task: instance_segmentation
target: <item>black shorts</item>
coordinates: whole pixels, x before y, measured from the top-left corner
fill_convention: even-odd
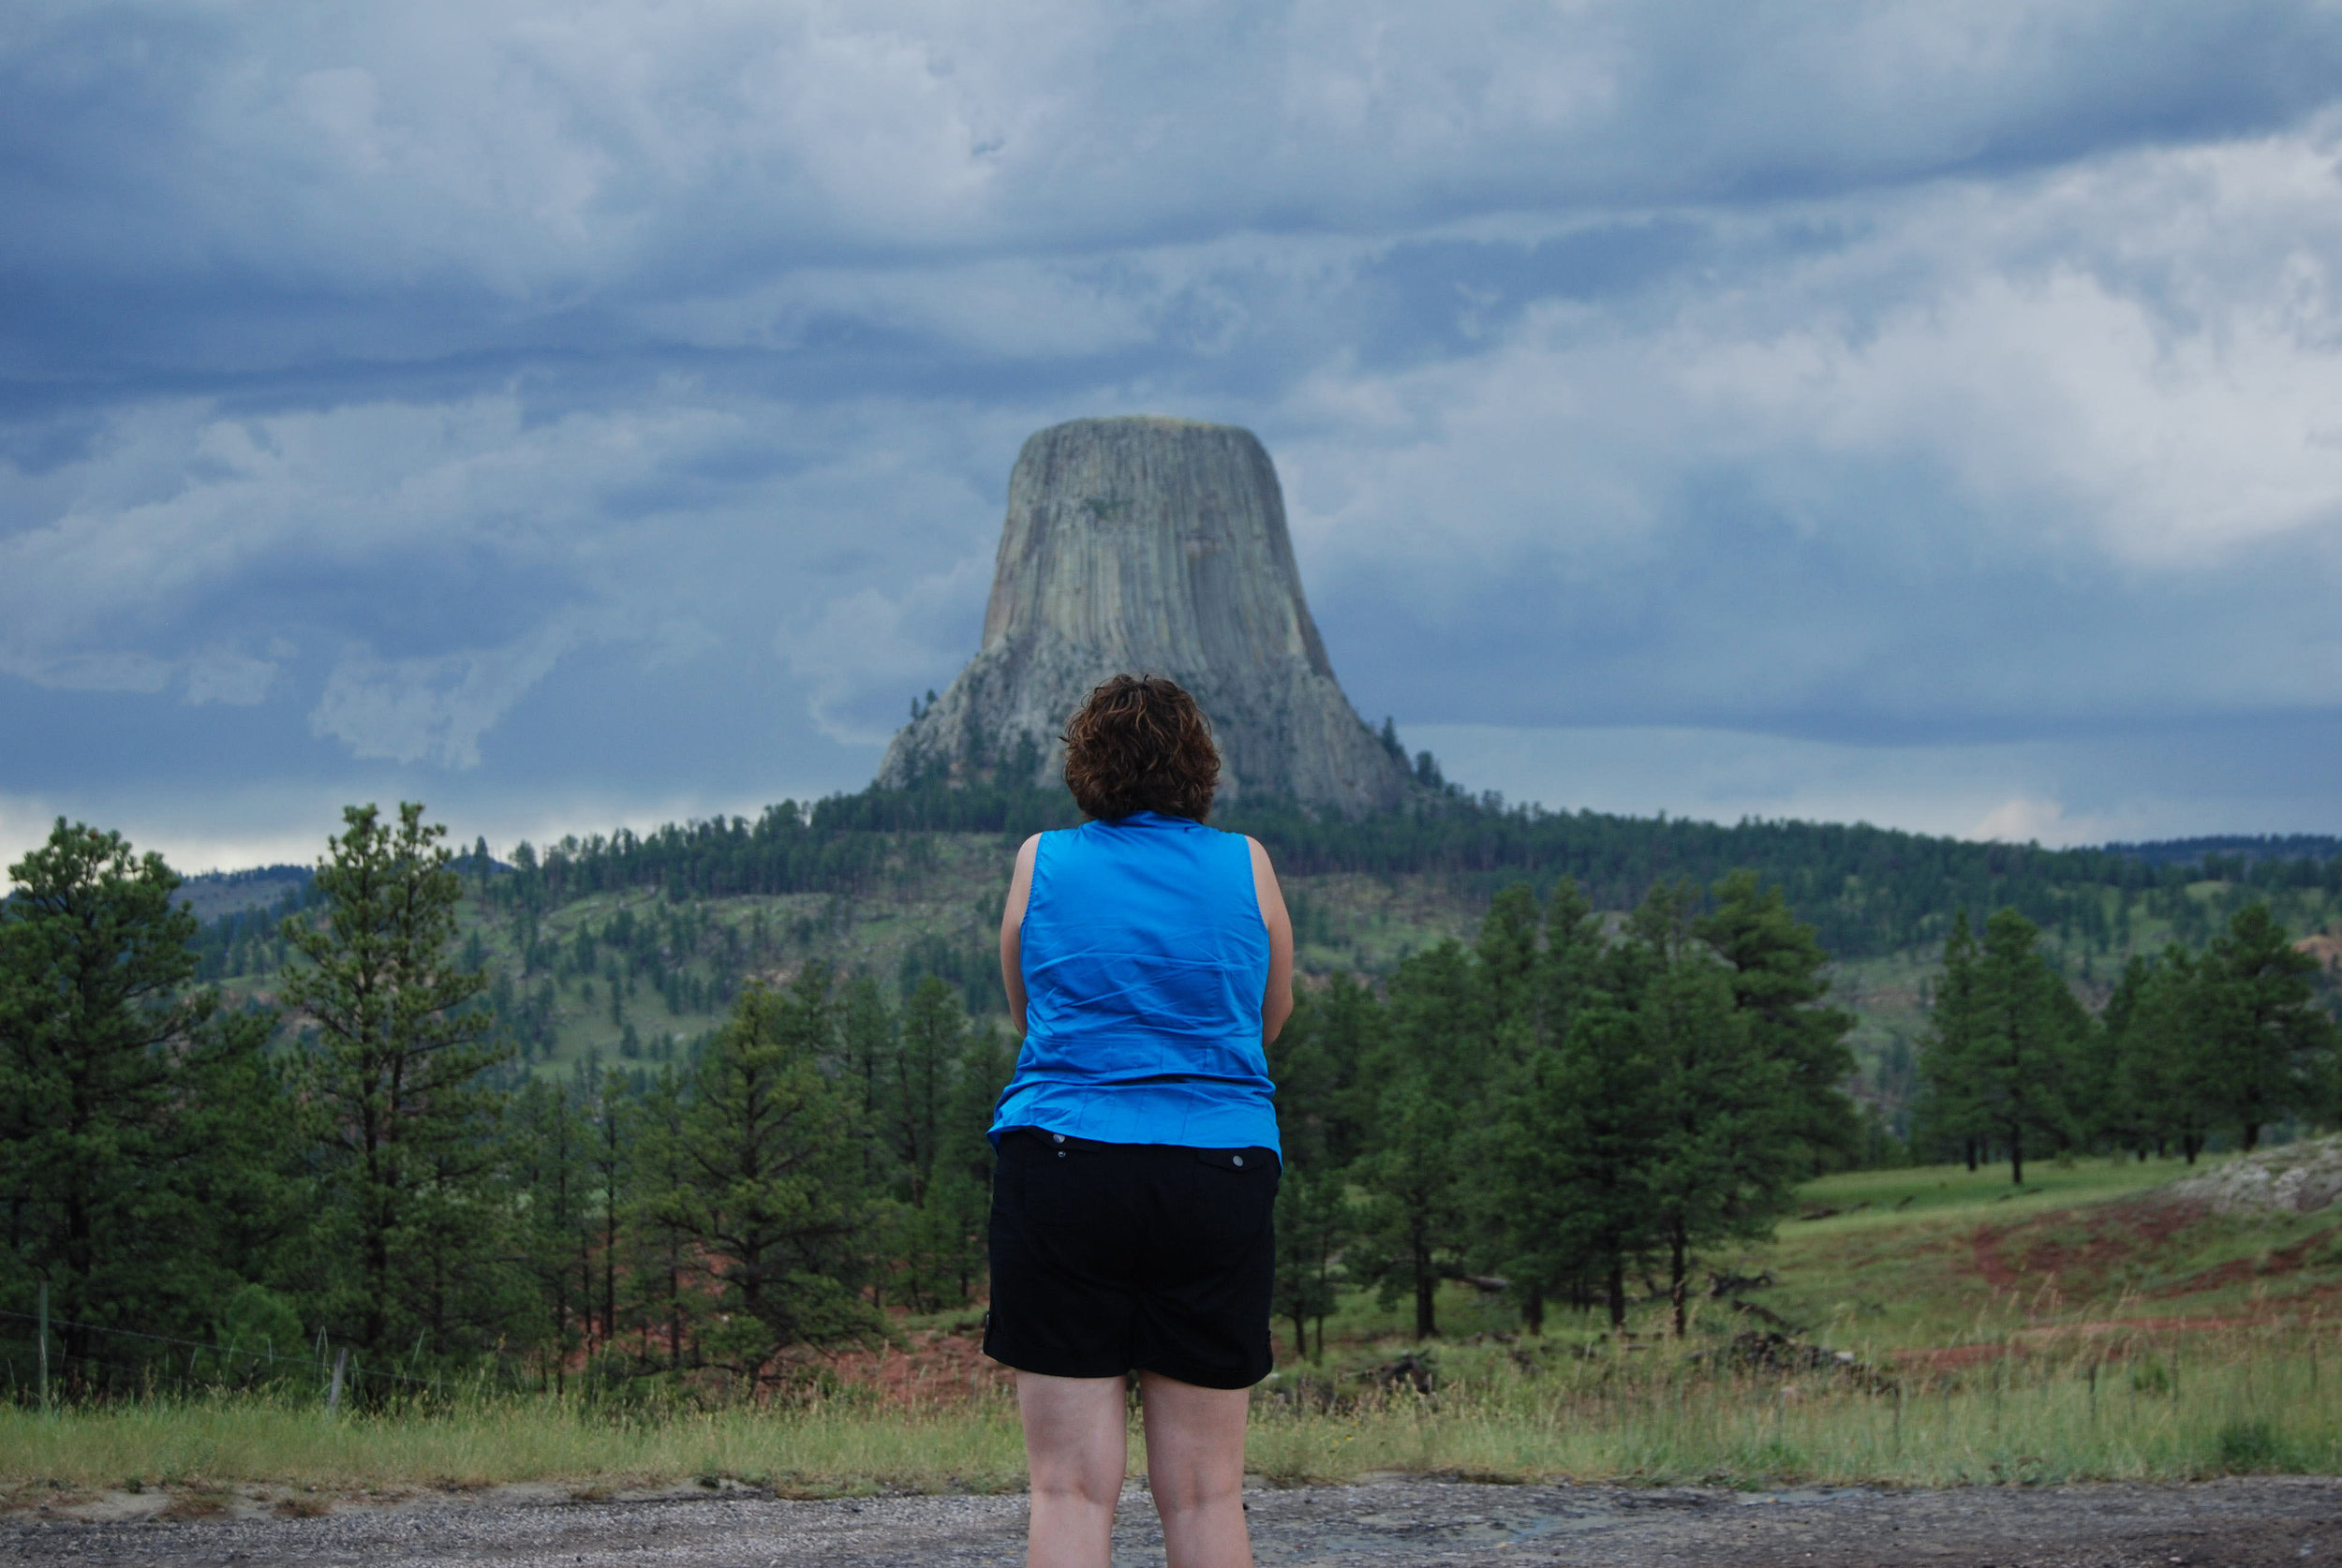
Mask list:
[[[1204,1387],[1236,1389],[1257,1383],[1272,1368],[1269,1324],[1274,1255],[1272,1215],[1280,1171],[1277,1156],[1267,1148],[1202,1149],[1173,1146],[1102,1144],[1020,1129],[1001,1137],[989,1226],[991,1300],[984,1350],[1016,1369],[1064,1377],[1099,1378],[1142,1369]]]

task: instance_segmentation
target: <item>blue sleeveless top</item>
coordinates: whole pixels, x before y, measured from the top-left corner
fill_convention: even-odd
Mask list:
[[[1026,1126],[1109,1143],[1164,1144],[1208,1148],[1280,1146],[1262,1040],[1262,1009],[1270,960],[1247,839],[1183,818],[1143,812],[1040,836],[1021,935],[1021,967],[1028,996],[1027,1027],[1015,1072],[999,1103],[990,1136]]]

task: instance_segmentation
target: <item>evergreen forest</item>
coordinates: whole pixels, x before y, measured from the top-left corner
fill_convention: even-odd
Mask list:
[[[1012,1066],[991,942],[1015,843],[1073,817],[1062,792],[985,786],[867,791],[739,818],[509,850],[452,846],[419,806],[351,807],[315,866],[188,882],[113,833],[67,821],[16,866],[0,918],[0,1178],[11,1235],[0,1267],[0,1349],[16,1390],[126,1391],[174,1379],[255,1384],[341,1366],[356,1400],[484,1383],[634,1398],[652,1387],[745,1392],[820,1379],[822,1348],[883,1340],[895,1313],[973,1312],[982,1298],[989,1110]],[[1460,1278],[1510,1297],[1533,1332],[1555,1309],[1623,1324],[1631,1301],[1681,1315],[1706,1265],[1793,1211],[1798,1183],[1831,1168],[1949,1159],[2009,1166],[2089,1153],[2184,1158],[2290,1137],[2338,1116],[2331,971],[2297,939],[2330,924],[2342,892],[2342,845],[2261,839],[2057,851],[1806,823],[1713,824],[1511,808],[1448,787],[1426,756],[1409,809],[1356,822],[1249,804],[1219,820],[1265,842],[1287,881],[1303,961],[1298,1010],[1270,1056],[1286,1146],[1278,1219],[1280,1332],[1302,1354],[1344,1290],[1408,1304],[1417,1337],[1438,1335],[1438,1285]]]

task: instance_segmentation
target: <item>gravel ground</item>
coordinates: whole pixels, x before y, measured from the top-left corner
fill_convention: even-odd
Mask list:
[[[1555,1564],[1790,1564],[1809,1568],[1941,1563],[1983,1568],[2171,1568],[2175,1565],[2342,1564],[2342,1480],[2260,1477],[2172,1487],[2128,1486],[1907,1491],[1858,1489],[1754,1494],[1704,1489],[1484,1486],[1419,1480],[1249,1493],[1256,1556],[1266,1565]],[[0,1516],[0,1562],[163,1565],[221,1564],[496,1565],[511,1568],[679,1563],[709,1568],[825,1563],[882,1568],[1021,1562],[1022,1497],[947,1497],[791,1502],[761,1495],[650,1495],[580,1501],[555,1488],[511,1488],[463,1498],[430,1496],[387,1505],[345,1506],[319,1517],[283,1517],[255,1512],[193,1520],[45,1517],[37,1510]],[[1127,1496],[1115,1553],[1118,1565],[1161,1563],[1161,1539],[1143,1492]]]

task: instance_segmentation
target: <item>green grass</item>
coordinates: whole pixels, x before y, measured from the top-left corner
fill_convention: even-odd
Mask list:
[[[1344,1483],[1372,1472],[1411,1472],[1497,1481],[1573,1480],[1742,1486],[2175,1480],[2243,1472],[2342,1472],[2342,1394],[2317,1356],[2331,1334],[2321,1328],[2178,1347],[2143,1338],[2079,1354],[1994,1363],[1954,1377],[1876,1383],[1829,1371],[1786,1375],[1715,1371],[1668,1350],[1466,1354],[1467,1346],[1434,1353],[1449,1380],[1435,1396],[1352,1394],[1321,1410],[1303,1378],[1288,1371],[1266,1385],[1249,1438],[1248,1468],[1276,1484]],[[435,1413],[334,1419],[315,1409],[248,1399],[157,1400],[92,1411],[0,1413],[0,1496],[22,1503],[131,1487],[198,1495],[256,1484],[332,1496],[551,1482],[583,1492],[733,1483],[801,1497],[889,1490],[995,1492],[1022,1487],[1022,1449],[1009,1400],[992,1395],[948,1408],[886,1413],[852,1399],[615,1420],[553,1399],[486,1400]],[[1133,1473],[1144,1470],[1143,1436],[1134,1427]]]
[[[1439,1294],[1440,1340],[1416,1348],[1408,1305],[1351,1292],[1330,1323],[1325,1366],[1295,1357],[1286,1324],[1276,1324],[1282,1366],[1257,1396],[1249,1466],[1277,1483],[1338,1482],[1394,1470],[1507,1480],[1910,1485],[2182,1478],[2267,1470],[2342,1473],[2341,1318],[2325,1315],[2342,1282],[2342,1213],[2223,1218],[2172,1206],[2152,1191],[2186,1167],[2099,1160],[2036,1165],[2014,1190],[2004,1168],[1859,1172],[1809,1183],[1801,1197],[1812,1219],[1785,1220],[1777,1239],[1708,1263],[1776,1281],[1741,1295],[1809,1330],[1807,1343],[1851,1355],[1855,1369],[1766,1371],[1732,1362],[1733,1336],[1760,1325],[1725,1299],[1698,1298],[1685,1341],[1669,1337],[1664,1301],[1638,1299],[1625,1341],[1609,1338],[1601,1316],[1556,1304],[1542,1337],[1523,1336],[1511,1298],[1451,1281]],[[549,1482],[586,1492],[723,1482],[807,1496],[888,1489],[996,1491],[1022,1487],[1021,1448],[1010,1399],[996,1391],[904,1408],[835,1379],[824,1393],[764,1406],[622,1413],[548,1397],[481,1397],[437,1411],[328,1418],[312,1397],[165,1398],[52,1413],[0,1408],[0,1498],[24,1502],[138,1485],[201,1497],[238,1485],[313,1489],[321,1494]],[[1407,1351],[1429,1354],[1440,1380],[1433,1397],[1387,1388],[1376,1370]],[[964,1309],[904,1326],[964,1336],[972,1329]]]
[[[2296,1318],[2320,1311],[2342,1280],[2342,1214],[2212,1217],[2172,1207],[2152,1191],[2191,1173],[2182,1162],[2096,1160],[2028,1164],[2023,1189],[2010,1185],[2006,1164],[1971,1174],[1959,1167],[1850,1174],[1810,1183],[1801,1194],[1804,1211],[1839,1210],[1826,1219],[1785,1220],[1774,1243],[1734,1259],[1742,1273],[1770,1269],[1781,1284],[1748,1297],[1833,1342],[1875,1354],[2106,1329],[2108,1325]]]
[[[2005,1163],[1970,1173],[1961,1166],[1848,1173],[1806,1183],[1795,1212],[1821,1217],[1783,1219],[1771,1242],[1722,1249],[1702,1261],[1692,1314],[1694,1337],[1719,1338],[1763,1323],[1705,1294],[1710,1271],[1772,1276],[1776,1284],[1741,1295],[1826,1342],[1876,1361],[1917,1351],[1975,1345],[2115,1318],[2209,1319],[2311,1310],[2342,1284],[2342,1211],[2302,1216],[2204,1217],[2171,1212],[2146,1195],[2185,1176],[2215,1169],[2224,1157],[2207,1157],[2191,1170],[2178,1160],[2030,1162],[2023,1188],[2012,1185]],[[1347,1344],[1351,1360],[1394,1354],[1413,1327],[1412,1304],[1354,1291],[1327,1324],[1329,1345]],[[1521,1331],[1514,1301],[1451,1280],[1438,1294],[1440,1335],[1450,1341]],[[1630,1328],[1648,1340],[1670,1331],[1656,1274],[1630,1279]],[[1589,1344],[1607,1333],[1607,1318],[1557,1304],[1548,1316],[1549,1337]],[[1280,1354],[1291,1354],[1290,1325],[1280,1324]]]
[[[574,1401],[530,1398],[464,1401],[452,1410],[334,1418],[311,1402],[224,1397],[154,1400],[52,1413],[0,1408],[0,1496],[21,1503],[56,1492],[82,1493],[126,1487],[197,1490],[258,1483],[342,1495],[428,1487],[463,1490],[501,1484],[552,1482],[601,1489],[743,1483],[792,1495],[839,1495],[885,1489],[999,1491],[1023,1486],[1022,1439],[1005,1399],[936,1411],[880,1413],[854,1405],[816,1402],[771,1412],[744,1408],[614,1420]]]
[[[1346,1414],[1268,1414],[1255,1422],[1252,1461],[1263,1472],[1290,1479],[1341,1480],[1373,1469],[1432,1472],[1506,1480],[1549,1477],[1656,1483],[1957,1485],[1994,1481],[2167,1480],[2264,1470],[2331,1472],[2342,1467],[2342,1400],[2330,1375],[2313,1379],[2309,1342],[2299,1336],[2288,1342],[2196,1346],[2172,1356],[2141,1340],[2074,1355],[1995,1363],[1963,1377],[1866,1386],[1838,1374],[1708,1376],[1660,1352],[1616,1354],[1530,1373],[1512,1366],[1458,1381],[1430,1402],[1407,1397]]]

